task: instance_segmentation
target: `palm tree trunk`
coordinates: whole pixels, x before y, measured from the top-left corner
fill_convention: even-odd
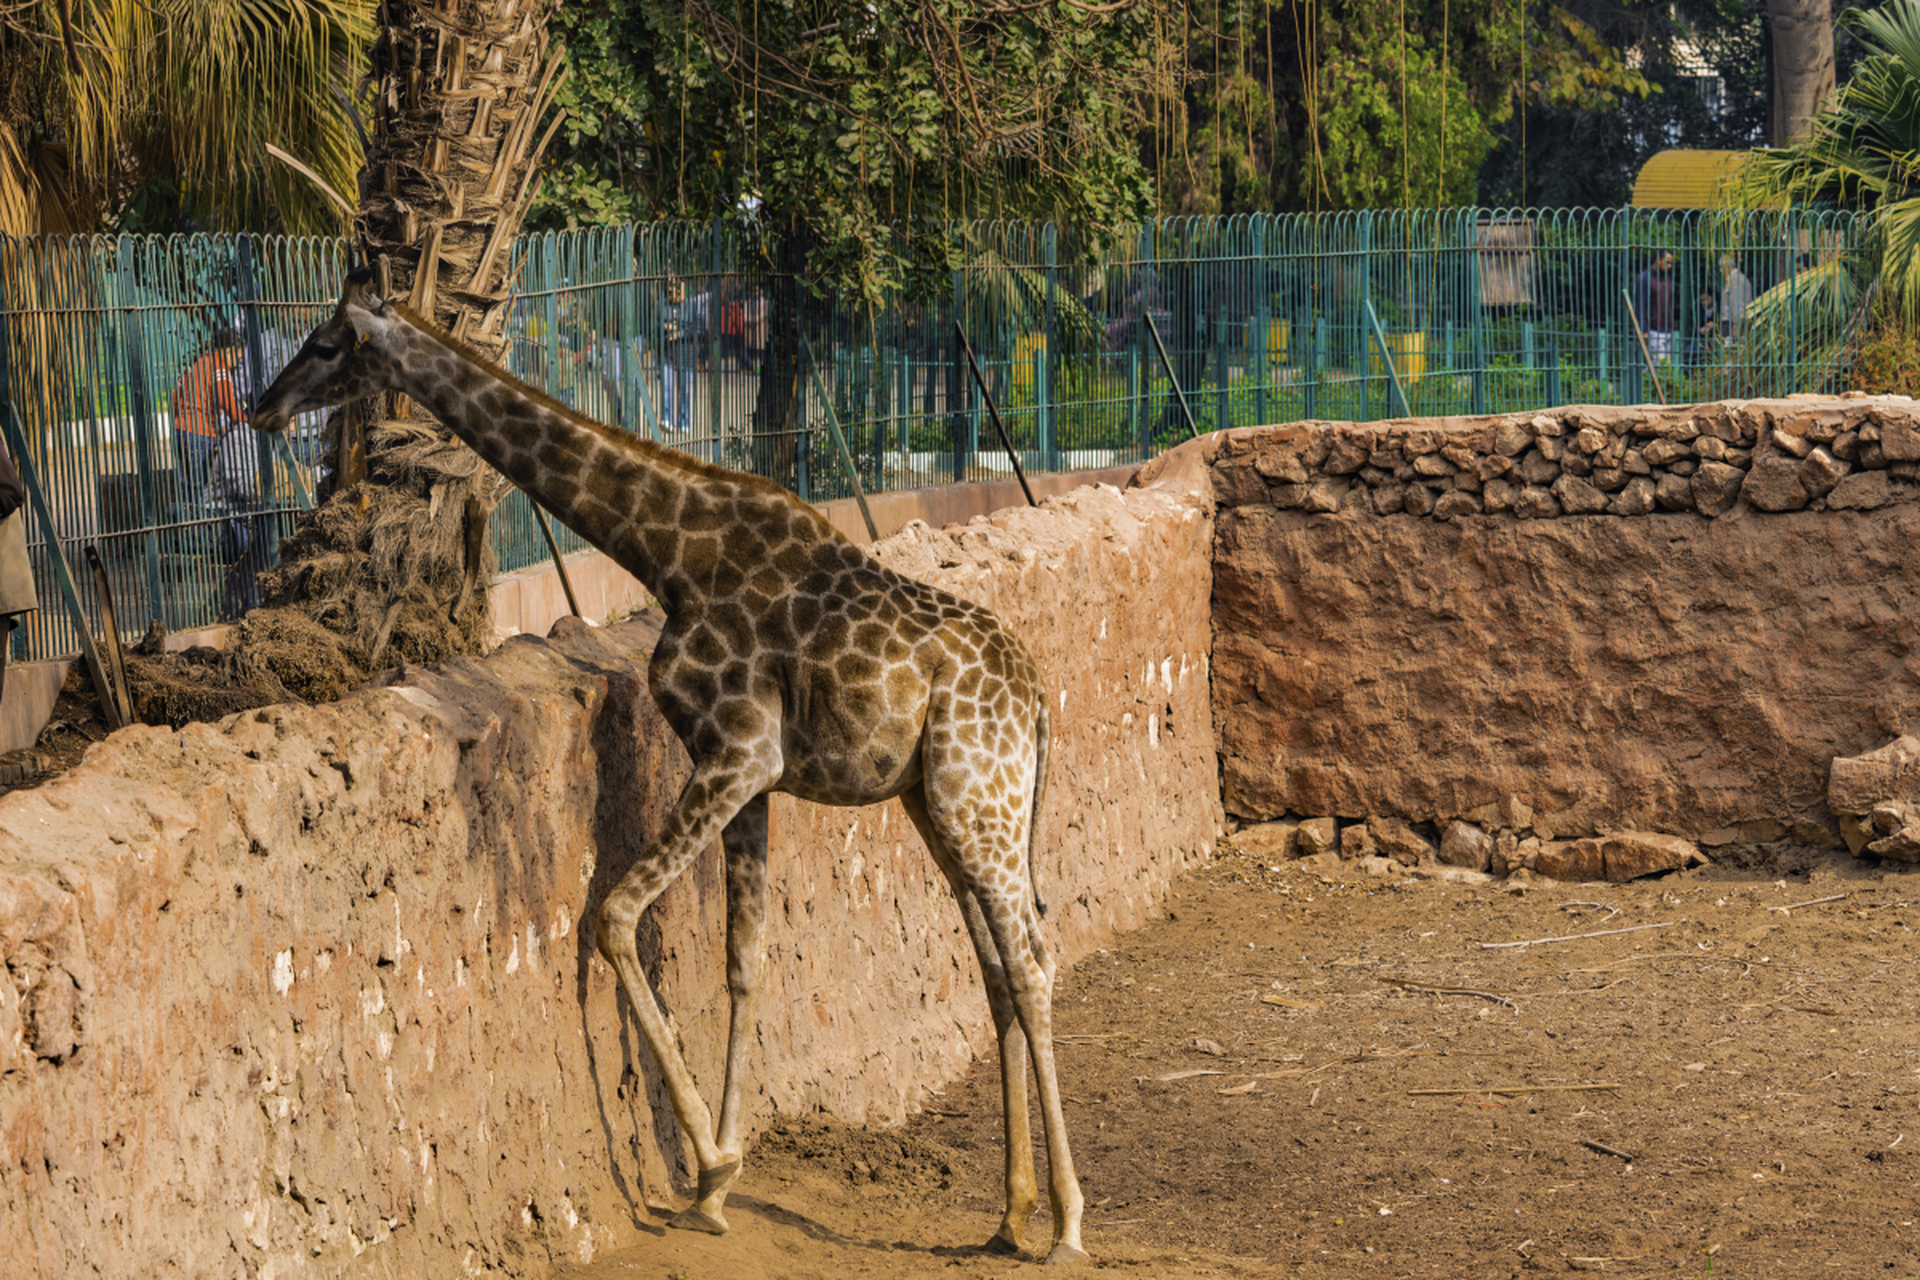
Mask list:
[[[510,248],[535,189],[534,166],[557,121],[544,119],[562,75],[545,30],[553,0],[384,0],[381,33],[372,52],[376,105],[355,233],[382,290],[497,361],[506,355]],[[326,501],[283,547],[281,567],[268,577],[269,601],[302,610],[342,638],[349,659],[370,671],[396,659],[419,662],[484,648],[493,636],[487,587],[495,567],[485,521],[505,491],[502,479],[416,406],[396,396],[390,402],[339,414]]]

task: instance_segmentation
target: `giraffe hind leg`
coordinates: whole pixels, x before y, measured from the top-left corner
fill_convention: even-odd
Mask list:
[[[1068,1143],[1051,1031],[1051,968],[1037,947],[1036,927],[1027,900],[1019,895],[980,894],[980,907],[1003,959],[1012,998],[1032,1059],[1049,1158],[1049,1196],[1054,1225],[1053,1246],[1047,1260],[1051,1264],[1081,1261],[1088,1257],[1081,1243],[1081,1221],[1084,1204]]]
[[[946,876],[960,906],[980,966],[995,1027],[1001,1069],[1005,1139],[1006,1206],[1001,1225],[985,1246],[991,1252],[1018,1253],[1023,1249],[1025,1225],[1038,1200],[1029,1115],[1027,1077],[1028,1044],[1019,1020],[1001,954],[975,895],[962,874],[949,844],[930,819],[920,787],[902,794],[902,804],[921,833],[942,873]]]

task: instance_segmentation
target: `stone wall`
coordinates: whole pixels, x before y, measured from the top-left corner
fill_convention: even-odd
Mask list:
[[[487,659],[401,672],[333,706],[272,708],[177,732],[138,726],[115,735],[67,777],[0,804],[0,1193],[0,1275],[257,1276],[541,1274],[550,1261],[644,1239],[635,1226],[686,1191],[679,1138],[655,1071],[592,943],[594,903],[654,831],[687,766],[646,696],[644,670],[656,623],[647,617],[603,629],[564,621],[549,639],[518,638]],[[1033,648],[1053,690],[1054,759],[1038,857],[1054,943],[1068,960],[1149,916],[1173,876],[1216,837],[1220,815],[1208,700],[1208,520],[1169,493],[1098,489],[940,533],[915,525],[875,549],[881,559],[993,607]],[[824,1106],[852,1119],[899,1119],[991,1045],[984,1000],[955,907],[897,803],[842,812],[776,800],[773,823],[770,953],[759,1031],[754,1117]],[[641,947],[704,1089],[716,1097],[724,1026],[723,901],[716,855],[710,853],[648,913]]]
[[[1217,497],[1215,704],[1227,810],[1243,818],[1380,816],[1442,828],[1453,818],[1545,839],[1639,826],[1714,843],[1790,835],[1824,844],[1834,839],[1824,800],[1829,761],[1874,747],[1920,720],[1920,556],[1920,407],[1905,399],[1794,398],[1669,409],[1574,407],[1547,414],[1369,424],[1308,423],[1227,433],[1196,450],[1210,466]]]

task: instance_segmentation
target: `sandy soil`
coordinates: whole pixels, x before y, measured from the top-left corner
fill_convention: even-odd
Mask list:
[[[1062,1068],[1095,1268],[1139,1276],[1492,1277],[1588,1272],[1620,1277],[1920,1277],[1920,1141],[1916,873],[1803,850],[1778,849],[1636,885],[1476,884],[1260,865],[1231,852],[1182,883],[1164,919],[1062,974],[1057,1005]],[[846,1126],[823,1118],[785,1122],[763,1136],[729,1208],[735,1230],[720,1239],[661,1231],[658,1241],[560,1273],[575,1280],[1039,1275],[1034,1262],[979,1252],[996,1223],[1001,1156],[997,1075],[984,1062],[902,1132]],[[1050,1229],[1044,1205],[1032,1218],[1029,1244],[1044,1252]]]

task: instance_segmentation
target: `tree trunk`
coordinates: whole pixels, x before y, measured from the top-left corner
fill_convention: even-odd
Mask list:
[[[1835,84],[1834,26],[1832,0],[1767,0],[1772,58],[1769,140],[1777,148],[1806,138],[1811,117]]]
[[[369,255],[382,296],[402,302],[496,361],[506,354],[509,249],[531,198],[548,106],[561,77],[545,31],[553,0],[384,0],[384,26],[371,54],[376,90],[371,146],[362,180],[356,251]],[[343,412],[329,462],[334,471],[322,505],[283,547],[281,566],[266,578],[267,600],[316,620],[340,639],[341,661],[370,672],[397,660],[424,662],[484,648],[492,634],[488,587],[495,568],[485,521],[505,491],[502,478],[403,396]],[[312,627],[284,616],[250,621],[249,629],[311,643]],[[284,668],[298,664],[261,655],[295,693],[322,697],[326,689],[300,687]]]

